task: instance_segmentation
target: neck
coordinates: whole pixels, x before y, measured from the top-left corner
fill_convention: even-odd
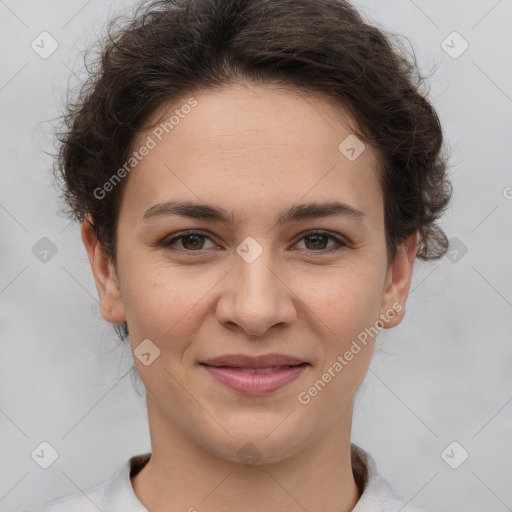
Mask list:
[[[266,464],[246,465],[219,456],[204,448],[177,426],[162,416],[148,395],[147,401],[152,449],[151,458],[141,471],[132,478],[132,486],[140,502],[149,510],[168,512],[188,510],[208,510],[212,512],[229,511],[260,512],[263,508],[279,512],[302,509],[311,512],[349,512],[354,508],[360,496],[360,492],[352,471],[350,432],[351,417],[345,418],[342,425],[334,431],[327,432],[304,449],[282,460]]]

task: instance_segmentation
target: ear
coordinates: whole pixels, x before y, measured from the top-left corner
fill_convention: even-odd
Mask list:
[[[399,324],[403,319],[405,312],[405,306],[410,287],[415,259],[419,241],[419,232],[417,231],[408,237],[406,241],[397,248],[397,253],[389,268],[383,292],[383,296],[380,317],[383,321],[384,328],[391,328]],[[390,311],[394,311],[392,317]]]
[[[122,297],[115,268],[110,258],[106,254],[97,237],[93,221],[90,215],[87,214],[81,226],[81,234],[84,245],[86,249],[98,292],[100,301],[100,309],[102,317],[107,321],[111,323],[124,323],[126,319]]]

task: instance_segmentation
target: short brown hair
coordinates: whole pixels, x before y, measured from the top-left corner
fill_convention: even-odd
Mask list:
[[[446,174],[448,158],[444,154],[442,129],[436,112],[419,87],[424,79],[419,72],[415,58],[409,61],[400,44],[393,45],[394,37],[367,23],[353,6],[344,0],[158,0],[141,3],[134,17],[115,29],[116,19],[108,25],[108,35],[101,42],[100,58],[96,60],[76,102],[68,105],[64,118],[65,130],[58,135],[61,144],[55,168],[71,216],[82,222],[87,213],[92,216],[98,239],[111,259],[116,262],[116,230],[121,194],[127,178],[99,199],[97,192],[129,158],[135,136],[152,114],[163,104],[196,92],[224,86],[239,80],[276,83],[332,98],[349,112],[358,125],[351,129],[360,140],[372,145],[379,154],[379,178],[384,197],[385,223],[388,257],[393,260],[398,245],[417,230],[421,233],[417,257],[426,260],[439,258],[446,252],[448,244],[445,233],[436,222],[447,207],[451,194],[451,186]]]

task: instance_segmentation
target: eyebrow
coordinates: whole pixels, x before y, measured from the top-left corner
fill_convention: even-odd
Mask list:
[[[219,207],[213,205],[188,201],[169,201],[154,205],[143,214],[142,221],[147,222],[156,217],[173,215],[190,218],[208,221],[219,221],[228,224],[233,224],[233,215],[229,216],[225,210]],[[280,225],[296,221],[336,216],[346,216],[360,220],[367,219],[366,215],[361,211],[347,204],[335,201],[322,203],[314,202],[295,205],[280,212],[276,220],[276,224]]]

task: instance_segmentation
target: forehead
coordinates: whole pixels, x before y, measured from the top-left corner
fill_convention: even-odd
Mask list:
[[[198,92],[163,105],[151,116],[150,122],[156,126],[157,135],[164,137],[172,132],[176,141],[185,142],[183,150],[210,154],[220,152],[240,150],[255,151],[271,150],[281,144],[292,147],[297,151],[301,149],[321,151],[337,149],[340,136],[352,134],[354,120],[342,106],[329,97],[281,84],[257,84],[243,82]],[[188,105],[193,100],[195,104],[191,109]]]
[[[239,209],[257,203],[263,207],[302,200],[344,200],[361,209],[381,200],[376,170],[377,160],[374,150],[357,139],[352,130],[353,120],[341,107],[328,98],[293,89],[271,85],[234,84],[222,88],[198,92],[161,106],[149,121],[151,127],[139,134],[132,148],[136,151],[151,139],[151,148],[130,175],[131,190],[137,192],[137,202],[146,204],[172,199],[176,196],[222,205],[240,199]]]

